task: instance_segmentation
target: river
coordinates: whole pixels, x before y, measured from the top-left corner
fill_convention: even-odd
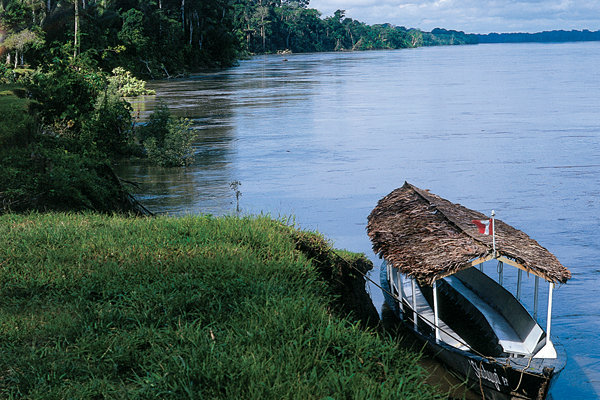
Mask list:
[[[234,214],[237,203],[230,182],[241,181],[240,212],[290,218],[300,227],[321,232],[333,241],[335,246],[365,253],[378,265],[365,230],[367,216],[378,200],[406,181],[486,214],[494,209],[498,218],[526,232],[555,254],[572,272],[574,278],[555,290],[552,333],[566,348],[569,362],[551,390],[552,398],[600,398],[600,236],[597,229],[600,225],[600,42],[553,44],[494,44],[364,52],[278,55],[255,57],[225,71],[195,75],[188,79],[151,83],[158,96],[139,100],[134,104],[143,119],[159,99],[165,101],[175,115],[190,118],[199,132],[196,165],[187,168],[167,169],[129,163],[118,166],[121,177],[140,183],[134,194],[152,211],[174,215],[187,213]],[[377,288],[370,289],[375,304],[380,306],[383,299]]]

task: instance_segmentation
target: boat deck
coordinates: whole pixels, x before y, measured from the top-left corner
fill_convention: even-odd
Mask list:
[[[463,339],[440,319],[438,321],[438,325],[440,329],[440,340],[460,350],[470,350],[470,348],[463,343],[467,342]],[[434,314],[433,310],[419,289],[415,290],[416,304],[416,309],[422,320],[432,327],[434,327]],[[405,301],[412,307],[412,286],[410,280],[402,279],[402,284]],[[406,310],[407,315],[412,319],[412,310]]]
[[[466,286],[457,277],[449,276],[443,279],[466,299],[474,305],[484,316],[490,325],[498,339],[499,343],[506,353],[524,355],[528,355],[532,353],[543,332],[536,324],[526,338],[521,338],[507,320],[496,310],[474,292]]]

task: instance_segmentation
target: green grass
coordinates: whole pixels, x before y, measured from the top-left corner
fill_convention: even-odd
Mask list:
[[[0,116],[2,116],[0,121],[0,150],[5,146],[24,141],[23,137],[28,138],[31,136],[33,127],[33,119],[28,113],[30,102],[26,97],[26,92],[24,88],[18,85],[0,85]]]
[[[0,106],[3,110],[6,108],[14,106],[23,110],[23,111],[27,111],[27,107],[30,101],[28,99],[24,98],[25,90],[21,85],[13,84],[0,84]]]
[[[89,214],[8,214],[0,218],[0,398],[41,398],[50,399],[81,398],[308,399],[435,398],[434,389],[423,383],[424,372],[416,363],[416,356],[400,348],[397,342],[332,313],[332,294],[304,253],[297,250],[295,229],[264,217],[238,218],[231,217],[135,218]]]

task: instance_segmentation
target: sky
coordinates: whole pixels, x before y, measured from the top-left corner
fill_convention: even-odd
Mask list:
[[[331,16],[338,9],[346,10],[345,16],[369,24],[388,23],[409,28],[417,28],[428,32],[437,27],[462,31],[469,33],[510,32],[536,32],[561,29],[568,30],[574,29],[579,30],[588,29],[593,31],[600,30],[600,0],[310,0],[310,7],[321,11],[324,17]]]

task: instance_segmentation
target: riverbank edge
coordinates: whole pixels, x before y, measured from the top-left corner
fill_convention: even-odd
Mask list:
[[[365,272],[373,266],[364,255],[333,250],[327,240],[316,233],[301,231],[267,217],[216,217],[208,216],[136,218],[116,215],[47,213],[22,215],[10,214],[0,215],[0,280],[3,294],[0,300],[0,326],[3,332],[0,389],[1,395],[33,398],[90,397],[188,397],[192,393],[210,398],[339,398],[438,398],[433,387],[424,384],[425,372],[417,363],[418,356],[401,348],[397,341],[373,328],[377,315],[364,288],[364,278],[354,267]]]
[[[69,211],[92,210],[108,213],[117,212],[142,216],[153,214],[126,189],[125,182],[115,174],[110,157],[92,149],[86,148],[72,136],[60,134],[43,126],[40,121],[40,113],[25,84],[21,83],[4,84],[0,82],[0,113],[4,118],[0,127],[0,214],[13,212],[44,211]]]

